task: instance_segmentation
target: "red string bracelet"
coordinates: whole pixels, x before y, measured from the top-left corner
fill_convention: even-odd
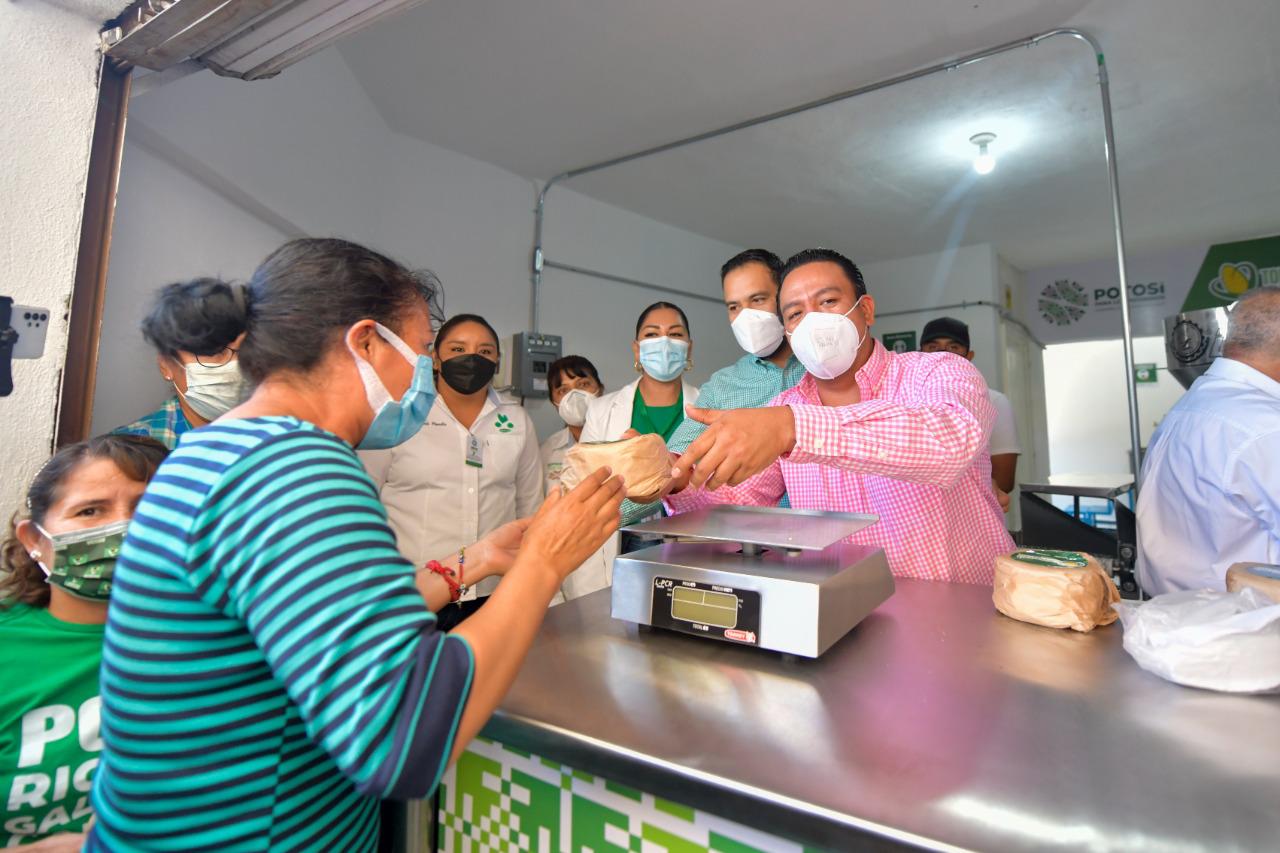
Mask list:
[[[450,592],[450,602],[455,603],[459,601],[463,590],[462,585],[459,580],[455,579],[456,573],[451,569],[434,560],[430,560],[424,567],[429,571],[438,575],[445,581],[449,588]]]
[[[465,546],[460,549],[458,569],[456,573],[451,569],[434,560],[428,562],[424,568],[438,575],[445,581],[450,590],[450,603],[457,603],[468,590],[464,580],[465,554]]]

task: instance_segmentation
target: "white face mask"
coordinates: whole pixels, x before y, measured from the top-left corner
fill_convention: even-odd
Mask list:
[[[187,388],[181,395],[195,413],[210,422],[241,403],[249,396],[250,388],[239,367],[237,359],[233,359],[220,366],[206,366],[193,361],[184,365]]]
[[[784,327],[775,313],[751,308],[746,308],[741,310],[731,325],[731,329],[741,349],[758,357],[766,357],[775,353],[784,338]]]
[[[854,306],[843,314],[837,314],[815,311],[807,313],[790,335],[792,349],[797,358],[816,379],[831,380],[846,373],[856,360],[858,352],[865,338],[865,334],[860,335],[856,326],[847,316],[862,302],[860,296]]]
[[[569,426],[578,427],[584,424],[589,403],[593,397],[585,391],[578,389],[572,389],[566,393],[557,406],[558,413],[564,422]]]

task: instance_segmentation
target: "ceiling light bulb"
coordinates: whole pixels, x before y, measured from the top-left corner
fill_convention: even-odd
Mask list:
[[[978,146],[978,153],[973,162],[973,167],[976,173],[983,175],[989,174],[995,168],[996,160],[987,147],[997,138],[994,133],[980,133],[970,137],[970,142]]]

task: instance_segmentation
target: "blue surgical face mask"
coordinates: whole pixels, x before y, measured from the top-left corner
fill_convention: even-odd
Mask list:
[[[656,338],[650,338],[639,341],[639,363],[647,374],[656,380],[664,382],[673,380],[681,375],[684,371],[688,362],[689,342],[682,340],[663,336]]]
[[[366,450],[388,449],[406,442],[421,429],[434,402],[435,388],[430,356],[417,354],[393,332],[380,324],[375,324],[376,332],[414,366],[413,378],[408,389],[399,401],[393,400],[373,366],[367,361],[351,351],[365,388],[367,401],[375,416],[363,439],[357,444],[357,449]]]

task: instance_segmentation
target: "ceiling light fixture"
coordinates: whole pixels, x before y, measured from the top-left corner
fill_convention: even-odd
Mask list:
[[[996,163],[996,159],[989,151],[988,146],[997,139],[994,133],[985,132],[973,135],[969,141],[978,147],[978,153],[973,162],[973,168],[979,175],[986,175],[994,170]]]

